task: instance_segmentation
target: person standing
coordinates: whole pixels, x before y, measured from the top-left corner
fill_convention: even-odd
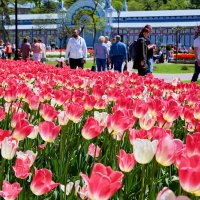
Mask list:
[[[5,46],[3,40],[0,40],[0,58],[5,59]]]
[[[33,53],[33,61],[39,61],[40,63],[41,57],[40,59],[40,55],[42,48],[41,50],[41,46],[37,39],[34,39],[34,43],[32,45],[31,49]]]
[[[147,57],[148,70],[147,73],[153,73],[153,51],[156,47],[156,45],[151,43],[150,38],[148,38],[150,37],[146,38],[147,46],[148,46]],[[149,30],[149,37],[150,35],[152,31],[152,27],[151,25],[147,25],[143,28],[147,28]]]
[[[8,42],[6,46],[6,54],[8,59],[11,59],[12,53],[12,47],[11,43]]]
[[[110,52],[111,43],[109,37],[107,36],[105,36],[105,42],[104,42],[106,45],[108,52]],[[108,71],[110,69],[109,64],[109,59],[108,57],[106,61],[107,67]]]
[[[71,70],[72,69],[77,69],[75,68],[79,67],[83,68],[85,63],[86,63],[87,55],[87,48],[86,43],[84,39],[85,38],[80,37],[79,34],[78,30],[74,30],[72,34],[72,37],[69,39],[66,50],[66,65],[70,65]]]
[[[41,49],[40,56],[40,61],[43,63],[45,63],[46,59],[46,46],[42,41],[41,39],[38,39],[38,41],[40,44]]]
[[[22,55],[22,59],[26,61],[28,61],[26,60],[30,58],[30,56],[31,46],[27,39],[28,38],[24,38],[23,43],[22,43],[20,51],[21,51]]]
[[[112,61],[114,66],[114,70],[117,71],[122,72],[122,65],[125,60],[126,63],[127,59],[127,55],[126,46],[123,42],[119,41],[121,40],[121,36],[119,35],[118,35],[114,38],[116,38],[116,42],[111,45],[110,52],[109,51],[110,58]]]
[[[199,79],[198,78],[200,71],[200,27],[197,27],[195,34],[194,42],[194,46],[195,62],[195,67],[194,74],[193,74],[191,82],[195,82]]]
[[[94,50],[94,59],[96,59],[97,68],[98,72],[102,71],[106,71],[106,62],[108,58],[108,49],[105,43],[103,42],[105,42],[105,38],[104,36],[100,36],[99,38],[99,42],[95,45]]]
[[[136,48],[137,56],[135,57],[133,69],[138,69],[138,75],[143,76],[145,76],[147,74],[148,68],[148,61],[147,54],[148,48],[146,40],[148,38],[149,34],[149,30],[147,28],[143,28],[140,33],[139,36],[139,37],[136,43]]]

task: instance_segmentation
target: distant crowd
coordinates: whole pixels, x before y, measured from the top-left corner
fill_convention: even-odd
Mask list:
[[[129,44],[126,44],[121,41],[121,37],[119,34],[110,40],[108,36],[100,36],[97,43],[94,47],[94,62],[92,67],[91,65],[91,71],[104,71],[112,69],[121,73],[122,72],[127,70],[127,63],[131,60],[132,68],[138,70],[138,75],[143,76],[147,75],[149,73],[153,73],[153,63],[156,62],[162,63],[169,60],[173,59],[174,52],[178,47],[175,46],[169,50],[163,45],[159,50],[156,44],[152,44],[150,40],[150,36],[152,31],[152,25],[147,25],[143,28],[142,28],[138,36],[138,39]],[[73,30],[72,35],[67,44],[65,61],[68,66],[72,69],[76,69],[78,67],[84,68],[84,64],[86,63],[87,59],[87,47],[84,38],[80,36],[78,30]],[[25,37],[22,44],[18,52],[23,60],[27,61],[32,54],[32,60],[35,61],[46,62],[46,46],[41,39],[34,39],[34,43],[31,45]],[[194,51],[195,56],[196,60],[195,65],[195,71],[193,76],[192,81],[197,81],[200,71],[200,27],[197,26],[195,32],[194,45],[194,49],[190,48],[189,50],[184,49],[184,52]],[[5,59],[5,58],[10,59],[14,48],[9,42],[5,45],[3,41],[4,40],[0,40],[0,58]],[[63,67],[64,63],[64,58],[59,58],[56,67]]]
[[[29,43],[27,38],[24,38],[20,49],[18,49],[18,56],[22,59],[26,61],[32,56],[32,60],[35,61],[45,62],[46,60],[46,46],[42,41],[41,39],[36,39],[35,37],[33,44],[31,44]],[[16,51],[15,46],[8,42],[6,43],[8,44],[4,44],[3,40],[0,40],[0,58],[5,59],[11,59],[12,53]]]

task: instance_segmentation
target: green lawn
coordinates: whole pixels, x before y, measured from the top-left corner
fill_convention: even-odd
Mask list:
[[[183,64],[167,63],[163,63],[161,64],[154,64],[154,73],[159,73],[163,74],[167,73],[171,74],[186,73],[193,73],[194,71],[194,64]]]
[[[189,73],[193,73],[194,71],[194,65],[192,64],[183,64],[167,63],[164,63],[160,64],[154,64],[154,73],[158,73],[165,74],[170,73],[168,74]],[[93,61],[89,60],[88,60],[84,67],[87,68],[91,68],[92,64],[93,66]],[[45,63],[48,64],[56,65],[58,63],[55,61],[49,61]]]
[[[91,67],[93,63],[93,61],[89,61],[91,60],[87,61],[85,65],[84,64],[84,68],[91,68]],[[57,63],[57,61],[47,61],[46,64],[50,64],[55,66]]]

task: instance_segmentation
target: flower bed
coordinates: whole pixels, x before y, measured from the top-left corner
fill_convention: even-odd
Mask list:
[[[200,152],[199,148],[200,138],[200,88],[196,83],[186,84],[175,80],[171,83],[167,83],[152,76],[140,77],[136,74],[126,72],[122,74],[109,71],[100,73],[80,69],[76,70],[71,70],[67,67],[59,69],[52,66],[30,61],[26,62],[20,61],[0,60],[0,145],[1,149],[0,172],[0,195],[5,199],[50,199],[54,200],[71,199],[88,199],[92,200],[107,199],[122,200],[133,199],[174,199],[183,194],[189,197],[179,197],[179,199],[198,199],[194,196],[200,196],[200,165]]]
[[[174,56],[175,61],[176,59],[181,60],[194,60],[195,59],[195,55],[191,53],[179,53],[176,55],[175,53]]]

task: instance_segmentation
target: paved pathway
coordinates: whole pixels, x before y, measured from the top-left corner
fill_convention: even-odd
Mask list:
[[[174,78],[178,78],[182,81],[188,80],[190,81],[192,77],[193,73],[189,73],[175,74],[159,74],[153,73],[153,76],[157,78],[164,79],[164,81],[169,82],[171,82]],[[128,64],[128,71],[132,71],[132,64],[130,61]]]

